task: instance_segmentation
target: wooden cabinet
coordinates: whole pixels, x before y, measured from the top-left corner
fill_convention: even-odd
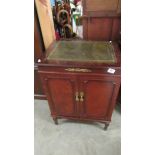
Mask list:
[[[108,42],[99,42],[77,41],[62,41],[57,44],[52,46],[52,50],[48,51],[46,56],[39,65],[39,72],[44,90],[46,94],[51,112],[51,114],[56,124],[58,118],[64,118],[80,120],[86,120],[97,121],[105,123],[105,128],[106,130],[111,120],[112,112],[116,103],[116,101],[120,85],[120,56],[119,51],[116,44],[113,45]],[[113,70],[115,72],[110,74],[109,69]]]
[[[115,16],[120,15],[121,9],[121,0],[83,0],[83,14],[87,16],[95,17],[99,16],[97,17],[110,16]]]
[[[42,80],[44,87],[49,103],[50,108],[52,113],[51,114],[55,121],[56,124],[57,122],[57,118],[69,118],[76,119],[93,120],[101,122],[110,122],[111,120],[111,114],[110,110],[114,108],[115,102],[117,96],[118,90],[120,83],[120,79],[119,77],[115,78],[110,76],[106,76],[102,75],[94,76],[90,74],[84,75],[86,74],[81,74],[73,76],[65,73],[64,72],[61,76],[57,74],[57,77],[54,72],[51,72],[41,71],[41,77],[43,77]]]

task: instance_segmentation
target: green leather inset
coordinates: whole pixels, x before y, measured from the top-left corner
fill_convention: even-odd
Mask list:
[[[47,57],[47,60],[55,60],[62,61],[60,60],[67,61],[75,61],[84,62],[88,62],[93,61],[91,62],[109,63],[115,63],[116,61],[114,49],[111,43],[107,42],[99,41],[60,41],[56,42],[53,49],[49,54]]]

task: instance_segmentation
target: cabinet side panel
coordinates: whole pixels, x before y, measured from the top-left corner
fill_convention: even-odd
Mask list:
[[[42,86],[40,77],[38,73],[38,69],[36,68],[34,68],[34,98],[37,99],[46,99],[46,95],[44,93]]]

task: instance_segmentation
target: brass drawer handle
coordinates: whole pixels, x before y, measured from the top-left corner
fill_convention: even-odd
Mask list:
[[[84,100],[84,92],[80,92],[80,102],[83,102]]]
[[[78,103],[79,99],[79,96],[77,91],[75,94],[75,99]]]
[[[65,69],[66,71],[73,72],[91,72],[91,70],[89,69],[77,68],[69,68]]]

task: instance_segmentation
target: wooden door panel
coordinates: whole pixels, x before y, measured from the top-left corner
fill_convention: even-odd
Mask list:
[[[121,0],[84,0],[82,1],[83,5],[83,14],[88,16],[95,17],[111,16],[116,16],[120,14],[121,12]]]
[[[92,0],[94,1],[90,0],[86,0],[86,10],[89,11],[116,11],[118,6],[119,0]]]
[[[120,40],[121,36],[120,32],[121,30],[121,18],[119,17],[112,17],[108,18],[104,17],[96,18],[98,17],[91,17],[89,18],[83,18],[83,36],[85,40],[99,40],[110,41],[108,40],[116,41]]]
[[[114,86],[115,86],[113,82],[112,81],[108,81],[100,79],[90,79],[88,80],[83,80],[81,81],[82,85],[82,89],[80,89],[84,91],[84,101],[82,105],[81,112],[82,110],[82,116],[90,118],[103,118],[107,116],[108,110],[111,103],[112,96],[113,94]]]
[[[50,107],[54,108],[54,112],[58,115],[63,116],[72,116],[76,115],[76,111],[75,94],[75,80],[73,79],[62,77],[64,78],[53,77],[49,78],[49,76],[46,81],[46,86],[48,95],[47,95],[49,99],[52,102],[49,104],[53,104]]]
[[[88,19],[88,40],[103,40],[107,41],[111,39],[112,25],[112,23],[113,19],[111,18],[92,18]]]

